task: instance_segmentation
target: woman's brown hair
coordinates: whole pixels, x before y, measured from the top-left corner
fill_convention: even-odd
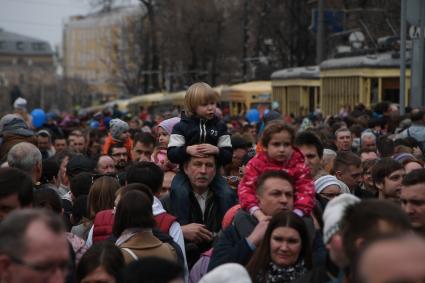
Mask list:
[[[312,250],[306,226],[303,220],[299,216],[292,212],[280,212],[272,217],[260,246],[257,249],[246,267],[247,270],[253,281],[257,282],[259,272],[264,272],[266,271],[271,260],[270,240],[272,233],[276,228],[283,227],[287,227],[295,229],[299,233],[301,240],[301,244],[302,246],[298,260],[303,259],[308,270],[312,270]]]
[[[96,214],[97,213],[103,210],[110,209],[114,208],[115,195],[117,191],[120,187],[120,185],[117,179],[113,177],[108,176],[104,176],[95,180],[93,184],[90,189],[88,196],[88,209],[89,219],[93,220]]]
[[[124,194],[121,198],[116,209],[115,217],[115,221],[113,227],[113,235],[117,237],[121,235],[124,230],[131,228],[151,228],[155,227],[156,223],[153,214],[152,209],[152,205],[146,193],[136,190],[131,190]]]

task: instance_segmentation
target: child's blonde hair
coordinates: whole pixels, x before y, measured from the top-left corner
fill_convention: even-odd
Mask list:
[[[186,92],[185,99],[184,104],[185,102],[185,109],[188,115],[190,116],[196,113],[196,108],[201,105],[208,104],[206,103],[212,102],[216,103],[219,99],[219,95],[211,86],[206,83],[202,82],[198,82],[191,85]]]

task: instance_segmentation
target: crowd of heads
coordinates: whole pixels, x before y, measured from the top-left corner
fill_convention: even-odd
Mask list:
[[[337,279],[358,283],[387,282],[422,282],[425,278],[425,111],[417,108],[402,116],[395,105],[383,101],[370,109],[360,105],[348,112],[346,107],[336,116],[324,116],[319,109],[306,117],[296,117],[288,113],[280,113],[278,108],[262,113],[262,120],[256,124],[249,123],[244,113],[232,117],[229,108],[217,106],[219,94],[206,83],[196,83],[186,91],[184,112],[173,111],[163,115],[154,113],[157,109],[142,109],[136,116],[123,113],[117,108],[89,115],[55,117],[36,129],[22,109],[0,119],[0,282],[7,282],[233,282],[325,282]]]

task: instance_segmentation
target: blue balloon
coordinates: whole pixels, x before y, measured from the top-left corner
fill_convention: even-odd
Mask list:
[[[44,123],[46,119],[46,115],[44,111],[45,110],[39,109],[41,108],[36,108],[31,112],[32,120],[32,124],[33,124],[35,128],[40,128]]]
[[[95,120],[92,120],[90,123],[90,128],[94,129],[98,129],[99,127],[99,122]]]
[[[260,114],[258,110],[256,109],[251,109],[247,112],[246,117],[250,123],[258,123],[260,120]]]

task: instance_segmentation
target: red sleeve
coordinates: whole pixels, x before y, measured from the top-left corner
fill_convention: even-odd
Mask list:
[[[295,166],[293,173],[294,178],[295,176],[295,200],[294,209],[299,209],[306,215],[310,215],[311,212],[314,206],[315,198],[315,192],[313,180],[311,176],[310,170],[304,163],[300,163]]]
[[[109,134],[106,138],[104,142],[104,144],[102,150],[102,154],[104,155],[108,155],[108,153],[109,149],[112,144],[112,136]]]
[[[257,168],[263,168],[263,166],[256,166],[259,161],[255,156],[248,163],[245,169],[244,176],[240,182],[238,188],[238,192],[239,202],[241,206],[244,210],[249,211],[253,207],[258,205],[258,200],[256,196],[256,184],[257,178],[263,173]]]

